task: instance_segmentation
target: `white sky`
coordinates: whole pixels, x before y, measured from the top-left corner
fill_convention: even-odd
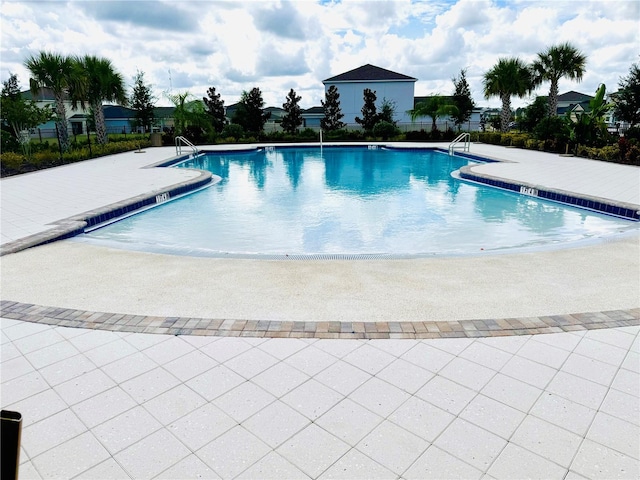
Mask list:
[[[238,101],[243,90],[260,87],[266,106],[282,106],[291,87],[300,95],[302,108],[319,105],[325,94],[322,80],[368,63],[417,78],[415,95],[452,94],[452,79],[465,67],[475,102],[480,106],[500,106],[499,98],[483,99],[482,75],[502,57],[517,56],[528,62],[552,44],[569,41],[587,55],[586,73],[581,83],[560,81],[560,93],[573,90],[592,95],[600,83],[606,83],[608,93],[617,90],[620,77],[628,74],[631,65],[640,61],[640,0],[597,1],[579,0],[363,0],[225,1],[181,0],[1,1],[0,79],[4,81],[15,72],[23,90],[28,88],[29,73],[23,65],[26,58],[43,50],[80,55],[91,54],[109,58],[130,88],[137,70],[144,71],[146,83],[152,85],[157,106],[170,105],[165,92],[190,92],[196,98],[202,98],[213,85],[228,106]],[[512,99],[513,107],[526,105],[533,99]],[[544,84],[533,94],[547,95],[549,84]]]

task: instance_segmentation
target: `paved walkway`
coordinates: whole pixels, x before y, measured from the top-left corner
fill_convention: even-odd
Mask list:
[[[379,262],[299,262],[219,261],[116,251],[65,241],[2,256],[2,408],[21,412],[24,417],[20,478],[435,478],[637,479],[640,474],[640,311],[640,259],[637,234],[616,241],[569,250],[472,258]],[[168,169],[139,169],[173,154],[173,148],[157,148],[2,180],[2,246],[48,231],[51,225],[94,209],[193,180]],[[640,169],[484,145],[472,145],[472,153],[520,162],[479,166],[484,173],[640,206]],[[329,339],[344,333],[373,332],[388,339]],[[314,326],[313,335],[292,334]],[[215,324],[215,337],[205,330]]]

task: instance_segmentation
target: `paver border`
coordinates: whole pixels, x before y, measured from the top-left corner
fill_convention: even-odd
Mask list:
[[[422,339],[490,337],[557,333],[640,325],[640,308],[531,317],[449,321],[373,322],[242,320],[183,317],[166,317],[98,312],[46,306],[4,300],[0,302],[0,317],[34,323],[68,327],[122,332],[176,335],[281,338],[360,339]]]

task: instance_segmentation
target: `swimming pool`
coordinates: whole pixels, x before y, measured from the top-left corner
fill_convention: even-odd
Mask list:
[[[451,177],[451,173],[475,161],[437,151],[364,147],[265,148],[241,152],[208,153],[181,163],[177,167],[209,170],[222,178],[220,182],[203,190],[124,219],[81,236],[81,240],[126,249],[203,256],[371,256],[462,255],[556,246],[605,237],[638,227],[633,222],[502,190],[464,182]]]

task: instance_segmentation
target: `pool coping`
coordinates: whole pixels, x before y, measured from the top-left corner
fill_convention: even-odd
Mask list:
[[[424,339],[489,337],[546,334],[640,325],[640,308],[531,317],[444,321],[393,321],[379,322],[241,320],[185,317],[165,317],[99,312],[47,306],[4,300],[0,302],[0,317],[34,323],[77,328],[135,333],[177,335],[277,338],[359,339],[363,340],[384,339]]]

